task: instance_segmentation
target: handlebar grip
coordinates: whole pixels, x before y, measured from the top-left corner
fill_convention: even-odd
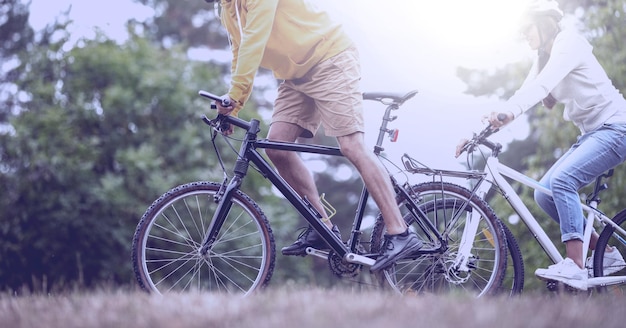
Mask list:
[[[484,139],[481,143],[488,148],[493,151],[500,147],[498,143],[491,142],[490,140]]]
[[[215,101],[219,101],[223,107],[227,107],[231,106],[231,100],[227,98],[225,99],[219,96],[213,94],[209,92],[202,90],[201,89],[198,93],[199,95],[210,99]],[[215,105],[212,105],[211,109],[215,109],[213,106]]]

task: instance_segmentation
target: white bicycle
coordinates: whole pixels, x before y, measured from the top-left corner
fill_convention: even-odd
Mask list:
[[[475,180],[467,202],[474,202],[476,198],[483,200],[489,191],[495,188],[500,193],[529,229],[552,262],[557,263],[564,259],[553,242],[511,185],[507,178],[534,189],[552,195],[551,191],[535,180],[501,163],[498,158],[502,148],[501,144],[493,142],[487,138],[498,130],[487,126],[483,131],[474,135],[465,145],[462,152],[467,152],[468,156],[481,146],[485,146],[491,150],[491,155],[486,158],[486,164],[482,172],[478,171],[448,171],[431,169],[404,154],[403,163],[409,172],[431,175],[438,178],[431,182],[426,182],[422,190],[440,190],[445,197],[446,190],[464,188],[449,182],[444,182],[445,177],[462,177]],[[614,268],[615,273],[605,276],[603,270],[607,269],[603,263],[606,246],[615,246],[622,254],[626,254],[626,209],[622,210],[611,219],[598,208],[600,192],[609,187],[601,181],[611,176],[614,170],[612,170],[597,178],[593,193],[587,197],[585,202],[580,201],[586,217],[583,245],[584,255],[590,252],[589,243],[593,230],[601,231],[593,258],[593,277],[588,278],[588,289],[594,289],[600,292],[609,291],[623,295],[626,291],[626,271],[623,266]],[[524,278],[524,271],[522,255],[513,235],[506,228],[509,251],[509,266],[513,271],[511,293],[519,293],[523,290]],[[551,290],[557,290],[559,284],[550,280],[546,286]],[[481,232],[466,229],[464,239]]]

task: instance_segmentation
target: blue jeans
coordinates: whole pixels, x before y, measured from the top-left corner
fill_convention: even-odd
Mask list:
[[[582,240],[585,220],[580,203],[579,190],[595,180],[598,176],[626,160],[626,124],[605,124],[596,130],[580,136],[577,141],[548,171],[539,182],[553,192],[553,198],[539,191],[535,191],[535,200],[542,209],[555,220],[560,223],[561,238],[563,242],[575,239]]]

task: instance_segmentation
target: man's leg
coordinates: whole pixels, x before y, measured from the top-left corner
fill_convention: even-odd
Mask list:
[[[310,172],[298,154],[292,151],[284,151],[267,149],[266,153],[283,179],[302,197],[306,197],[320,214],[322,214],[325,224],[331,229],[333,225],[328,219],[320,200],[319,194],[313,178]],[[294,124],[282,122],[276,122],[271,125],[268,136],[268,140],[277,141],[294,142],[301,133],[302,128]]]
[[[414,232],[409,231],[407,225],[402,217],[395,199],[395,194],[388,175],[386,171],[372,153],[366,149],[364,142],[364,136],[362,132],[357,132],[346,136],[338,137],[339,144],[345,157],[349,159],[358,170],[366,186],[382,213],[387,232],[384,243],[381,248],[381,252],[375,264],[370,269],[373,273],[387,268],[392,265],[398,260],[420,249],[423,245]]]
[[[338,228],[329,220],[320,200],[319,193],[312,176],[300,157],[296,152],[275,150],[266,149],[266,153],[275,166],[281,176],[301,197],[305,197],[323,217],[322,221],[340,238],[341,238]],[[284,247],[281,251],[283,255],[293,255],[302,256],[306,255],[306,248],[311,247],[318,249],[325,248],[326,243],[318,233],[309,228],[291,245]],[[268,136],[269,140],[292,142],[302,133],[303,129],[297,125],[291,123],[279,122],[274,122],[271,126]]]
[[[360,131],[359,132],[337,138],[344,156],[354,165],[361,176],[369,192],[372,196],[380,210],[383,216],[387,232],[392,235],[401,233],[407,230],[407,225],[402,218],[397,204],[395,198],[395,194],[391,185],[389,176],[380,163],[375,157],[372,151],[368,151],[363,141],[364,135]]]

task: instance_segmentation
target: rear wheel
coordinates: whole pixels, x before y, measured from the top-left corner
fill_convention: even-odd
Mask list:
[[[150,292],[158,293],[190,291],[238,293],[246,294],[266,285],[271,278],[275,261],[275,246],[273,234],[265,215],[255,202],[241,191],[236,191],[232,198],[232,206],[215,242],[207,255],[201,255],[199,251],[205,234],[217,206],[213,198],[220,189],[220,184],[209,182],[194,182],[177,187],[167,192],[151,205],[140,220],[133,239],[132,258],[135,275],[140,286]]]
[[[409,193],[422,212],[443,238],[443,244],[424,228],[423,218],[418,218],[407,208],[408,202],[400,199],[399,204],[405,220],[409,225],[410,229],[416,232],[425,244],[418,257],[399,260],[393,267],[381,273],[394,290],[403,294],[444,293],[468,293],[477,297],[498,293],[502,285],[507,265],[507,246],[505,234],[501,222],[487,203],[475,196],[467,189],[451,183],[432,182],[415,185],[410,188]],[[472,241],[471,254],[464,267],[458,265],[458,253],[463,233],[470,219],[477,220],[478,227]],[[372,252],[376,253],[380,251],[384,233],[384,220],[379,214],[372,235]],[[441,248],[441,251],[429,252],[425,250]]]
[[[521,294],[523,290],[525,277],[525,273],[523,259],[521,251],[517,242],[509,228],[503,223],[502,225],[507,242],[508,253],[506,275],[503,284],[501,293],[508,293],[512,296]]]
[[[594,253],[593,264],[593,271],[594,277],[599,277],[626,276],[626,267],[615,261],[607,261],[613,256],[606,252],[606,247],[616,247],[613,251],[617,250],[622,256],[626,255],[626,234],[622,233],[613,226],[607,224],[600,234]],[[618,282],[609,283],[605,286],[595,288],[600,292],[616,295],[623,297],[626,293],[626,277]],[[623,210],[614,217],[612,221],[623,230],[626,230],[626,210]]]

